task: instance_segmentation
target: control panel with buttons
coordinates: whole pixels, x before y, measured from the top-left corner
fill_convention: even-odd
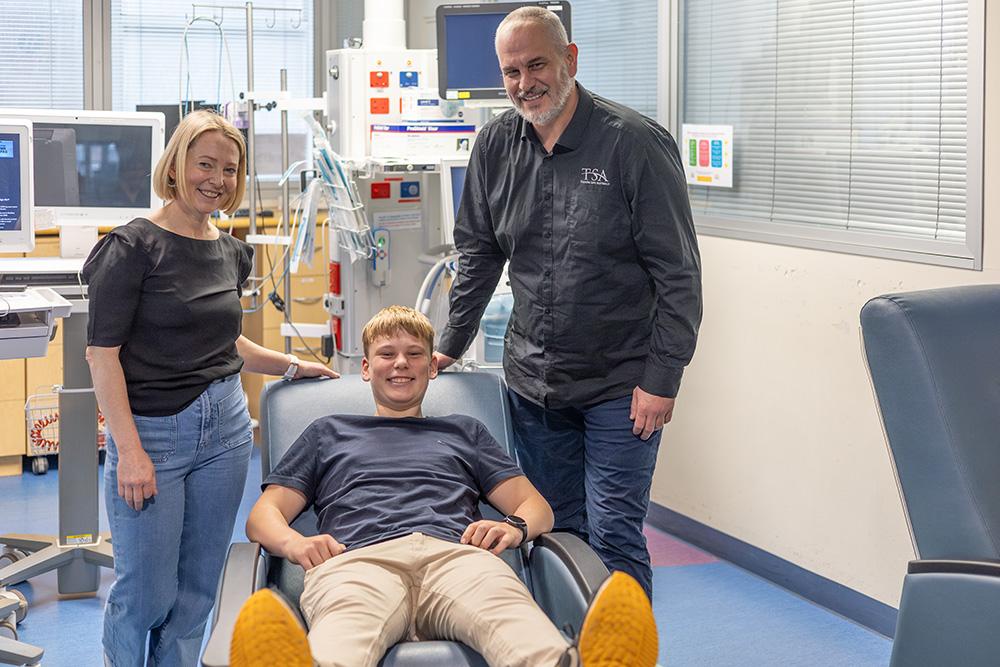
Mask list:
[[[372,283],[375,287],[386,287],[389,283],[390,275],[389,271],[390,267],[390,262],[389,247],[390,235],[388,230],[379,228],[373,231],[374,252],[372,258],[372,271],[370,275]]]

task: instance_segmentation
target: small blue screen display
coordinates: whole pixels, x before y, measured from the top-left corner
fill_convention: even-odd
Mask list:
[[[466,175],[467,167],[463,166],[456,166],[451,168],[451,183],[453,202],[453,210],[457,217],[458,210],[462,195]]]
[[[0,231],[19,231],[21,227],[22,208],[21,203],[21,155],[20,136],[16,134],[0,133]]]

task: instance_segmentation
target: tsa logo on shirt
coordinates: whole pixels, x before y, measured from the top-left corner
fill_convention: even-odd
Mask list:
[[[579,183],[589,185],[608,186],[610,184],[604,170],[596,168],[581,168],[581,179]]]

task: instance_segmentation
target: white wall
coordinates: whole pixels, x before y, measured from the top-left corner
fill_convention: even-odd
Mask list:
[[[407,0],[406,5],[407,33],[407,47],[413,49],[437,49],[436,23],[435,19],[437,5],[445,4],[445,0]]]
[[[987,18],[984,271],[978,272],[701,236],[705,299],[705,314],[695,359],[686,373],[672,424],[664,432],[651,500],[888,604],[897,606],[905,565],[913,553],[861,351],[859,310],[868,299],[881,293],[976,283],[1000,283],[1000,193],[988,184],[1000,181],[1000,12],[992,12]]]

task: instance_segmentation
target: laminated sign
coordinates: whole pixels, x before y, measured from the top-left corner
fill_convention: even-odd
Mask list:
[[[732,177],[733,163],[733,127],[728,125],[713,125],[683,124],[682,129],[682,140],[679,146],[688,184],[694,185],[732,188],[733,183]]]

